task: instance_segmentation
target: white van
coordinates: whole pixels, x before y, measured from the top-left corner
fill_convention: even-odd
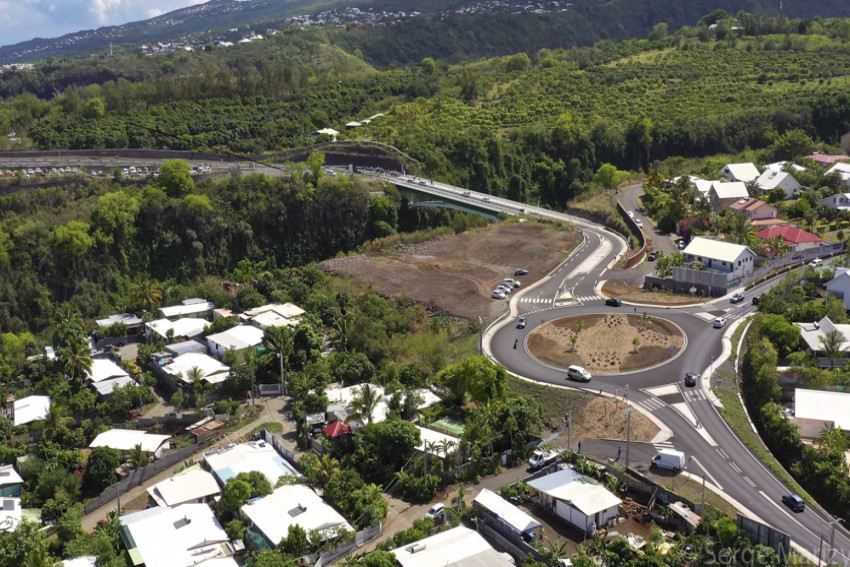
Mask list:
[[[588,382],[591,380],[592,376],[587,370],[582,367],[575,365],[571,365],[567,370],[567,379],[583,382]]]
[[[676,471],[681,471],[684,467],[686,462],[686,458],[684,453],[680,451],[669,449],[663,449],[651,460],[651,467],[656,467],[662,469],[666,469]]]

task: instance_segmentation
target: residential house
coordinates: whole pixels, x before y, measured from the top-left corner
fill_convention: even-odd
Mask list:
[[[324,392],[329,401],[327,412],[328,421],[340,420],[346,422],[355,427],[364,425],[368,420],[362,416],[358,419],[353,414],[352,406],[354,401],[360,394],[362,385],[357,385],[346,387],[340,387],[333,385],[329,385]],[[379,400],[372,413],[371,423],[377,423],[386,420],[392,395],[386,395],[383,387],[372,384],[370,386],[375,390]],[[420,389],[416,391],[423,401],[418,405],[419,410],[440,403],[440,398],[428,389]]]
[[[797,227],[787,226],[770,227],[756,233],[756,237],[760,239],[770,239],[778,236],[782,237],[789,250],[794,252],[819,247],[823,240],[818,237]]]
[[[200,318],[187,317],[173,320],[165,318],[150,322],[145,325],[145,335],[149,338],[156,335],[169,342],[181,339],[185,339],[189,340],[203,336],[210,324],[207,320]]]
[[[90,387],[95,390],[98,395],[101,399],[108,397],[113,392],[116,387],[123,387],[136,381],[122,368],[110,359],[93,359],[91,371],[88,378]]]
[[[323,501],[311,488],[301,484],[280,486],[267,496],[247,503],[241,507],[240,512],[248,524],[263,536],[270,546],[274,547],[288,537],[289,527],[297,525],[303,529],[313,544],[321,543],[312,540],[317,533],[322,541],[333,539],[342,532],[355,532],[352,527],[339,512]]]
[[[702,237],[695,237],[683,251],[687,263],[700,262],[705,265],[707,269],[719,272],[729,273],[735,278],[745,277],[753,272],[756,255],[751,249],[745,246]]]
[[[99,328],[104,329],[108,328],[115,324],[123,324],[127,326],[127,334],[139,334],[143,332],[144,326],[144,321],[135,314],[127,313],[121,313],[123,314],[112,315],[106,318],[97,320],[96,322]]]
[[[756,183],[764,192],[770,192],[778,187],[783,189],[787,199],[795,196],[802,187],[790,173],[782,170],[766,169],[756,181]]]
[[[247,311],[240,315],[240,319],[244,322],[255,326],[261,329],[278,326],[286,326],[292,328],[296,327],[300,322],[305,312],[303,309],[291,303],[283,304],[269,304]]]
[[[850,405],[850,394],[837,391],[827,391],[796,388],[794,392],[793,415],[791,420],[797,427],[802,438],[812,440],[818,439],[825,428],[839,428],[843,431],[850,431],[850,413],[848,409]]]
[[[243,472],[257,471],[263,474],[273,487],[282,476],[299,476],[298,472],[278,453],[272,445],[263,441],[253,441],[248,443],[236,444],[231,444],[225,447],[206,452],[203,456],[205,465],[213,474],[218,482],[223,487],[229,479],[234,477]]]
[[[150,504],[162,507],[175,507],[179,505],[190,503],[204,503],[208,504],[221,493],[221,489],[214,476],[197,465],[188,468],[165,480],[147,488]]]
[[[23,485],[23,480],[11,463],[6,465],[0,465],[0,497],[20,497]]]
[[[760,173],[758,169],[751,161],[747,163],[742,163],[728,164],[722,168],[720,172],[732,182],[741,182],[745,183],[756,180],[759,177]]]
[[[188,503],[175,508],[165,507],[154,507],[120,517],[121,536],[135,567],[192,567],[200,564],[206,567],[238,567],[232,556],[235,550],[223,528],[207,504]]]
[[[447,456],[446,448],[449,455],[459,447],[459,439],[455,437],[427,428],[416,426],[420,434],[420,444],[416,449],[422,453],[431,455],[444,460]],[[455,454],[460,454],[460,451]]]
[[[695,176],[688,176],[693,200],[696,201],[699,197],[703,196],[707,197],[713,181],[705,180]],[[675,184],[680,180],[680,176],[670,180],[670,183]]]
[[[514,567],[515,563],[509,554],[496,551],[477,531],[462,526],[458,526],[421,540],[404,545],[391,551],[400,567],[429,567],[440,566],[463,567]]]
[[[89,446],[91,448],[102,447],[109,447],[120,451],[125,454],[138,446],[144,451],[158,458],[165,452],[170,449],[170,435],[165,435],[153,434],[140,430],[111,429],[100,434],[93,440]]]
[[[36,395],[32,395],[19,399],[13,401],[10,408],[7,408],[7,416],[11,408],[11,416],[9,417],[15,426],[23,425],[35,421],[46,420],[49,414],[51,401],[50,396]]]
[[[716,212],[742,199],[748,199],[749,195],[744,182],[724,182],[716,181],[712,183],[708,196]]]
[[[807,156],[809,158],[822,167],[827,167],[841,161],[845,161],[850,160],[850,156],[842,154],[834,155],[828,155],[817,153]]]
[[[66,559],[55,565],[58,567],[97,567],[97,556],[80,556],[72,558]]]
[[[207,318],[211,317],[215,307],[214,303],[202,298],[192,298],[183,301],[178,305],[163,307],[159,308],[158,312],[162,318],[174,320],[186,317]]]
[[[232,350],[240,355],[251,348],[256,347],[262,344],[265,331],[252,325],[238,325],[220,333],[207,336],[207,345],[211,354],[218,357],[223,357],[227,351]]]
[[[793,323],[800,328],[800,336],[808,348],[816,357],[816,365],[820,367],[839,366],[847,359],[847,354],[850,349],[850,324],[835,324],[827,316],[814,323]],[[840,343],[839,347],[840,353],[833,361],[827,360],[824,346],[824,342],[832,331],[837,332]]]
[[[174,386],[189,387],[193,385],[189,374],[192,369],[197,368],[201,374],[201,381],[211,385],[218,385],[229,377],[230,367],[222,363],[218,360],[203,353],[186,353],[173,358],[169,363],[163,358],[164,365],[160,368]]]
[[[203,354],[207,352],[206,342],[194,339],[170,344],[165,346],[165,352],[175,357],[183,354],[194,353],[199,353]]]
[[[759,221],[773,219],[777,217],[778,212],[777,208],[761,200],[753,198],[744,198],[728,206],[729,210],[734,213],[743,215],[751,221]]]
[[[776,162],[765,165],[765,171],[794,171],[796,172],[805,171],[805,167],[799,165],[789,161],[779,161],[781,162]]]
[[[507,501],[497,494],[484,487],[473,501],[473,507],[479,511],[479,518],[505,536],[515,540],[521,540],[529,543],[542,540],[542,524],[517,507]]]
[[[331,136],[332,141],[336,142],[340,133],[332,128],[324,128],[313,131],[309,135],[309,137],[314,140],[323,135]]]
[[[820,202],[825,207],[835,209],[840,211],[845,210],[850,210],[850,193],[838,193],[836,194],[822,198]]]
[[[839,177],[841,186],[850,186],[850,163],[837,162],[824,174],[827,175],[835,174]]]
[[[584,533],[592,533],[598,529],[613,525],[616,521],[621,500],[595,481],[570,468],[564,468],[548,475],[528,481],[528,485],[541,495],[540,503],[544,510],[549,511]]]
[[[20,498],[12,497],[0,498],[0,532],[4,531],[9,532],[14,531],[22,521],[23,517],[23,513]]]
[[[846,309],[850,309],[850,269],[846,268],[836,268],[835,274],[834,278],[825,283],[824,286],[827,292],[838,298],[843,300]]]

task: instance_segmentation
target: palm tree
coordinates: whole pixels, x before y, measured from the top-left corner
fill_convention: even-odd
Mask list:
[[[703,222],[708,222],[710,219],[713,211],[713,207],[710,200],[704,195],[702,195],[694,201],[693,207],[696,218]]]
[[[90,345],[83,340],[74,340],[58,351],[59,358],[67,375],[72,379],[82,383],[83,378],[91,373],[92,367],[92,351]]]
[[[669,208],[669,214],[677,225],[684,217],[688,209],[691,199],[690,179],[686,176],[681,176],[677,182],[671,186],[669,193],[672,199]]]
[[[543,550],[543,554],[546,559],[546,564],[551,565],[555,565],[559,564],[559,560],[567,555],[568,550],[566,541],[553,541],[549,540],[549,547]]]
[[[457,442],[444,438],[437,443],[441,452],[442,450],[444,464],[447,462],[450,455],[453,454],[453,450],[457,447]]]
[[[128,451],[128,462],[133,465],[138,469],[145,467],[151,462],[151,457],[147,452],[143,450],[141,444],[138,444]]]
[[[825,356],[830,362],[830,368],[834,368],[835,359],[839,358],[839,357],[843,351],[842,344],[844,340],[844,336],[836,329],[832,329],[824,335],[819,337],[822,346],[821,350]]]
[[[50,406],[44,425],[44,430],[51,430],[69,424],[74,421],[70,414],[69,408],[58,403],[55,403]]]
[[[272,353],[276,354],[280,362],[280,370],[281,388],[282,392],[286,393],[285,371],[289,357],[294,353],[294,334],[291,328],[284,326],[276,326],[272,327],[268,327],[265,331],[263,339],[264,344]]]
[[[352,402],[352,407],[357,415],[366,421],[367,424],[372,424],[373,413],[381,399],[381,397],[376,387],[368,383],[364,383],[360,388],[358,394]]]
[[[132,307],[138,308],[144,311],[154,310],[160,307],[163,295],[162,289],[158,282],[147,277],[140,276],[131,285],[128,291],[128,304]]]
[[[756,232],[754,228],[750,223],[746,216],[740,214],[733,217],[730,227],[732,240],[736,243],[748,246],[753,244],[756,240]]]
[[[188,370],[187,369],[186,375],[187,379],[192,383],[193,387],[196,391],[200,388],[202,388],[201,382],[205,375],[202,369],[197,366],[194,366]]]
[[[83,320],[78,309],[70,304],[66,303],[57,308],[54,314],[52,324],[52,338],[53,346],[58,349],[68,346],[72,342],[79,342],[85,340],[85,329]]]
[[[336,348],[341,351],[346,352],[349,340],[349,329],[351,321],[351,315],[344,315],[337,318],[334,322],[334,335],[333,340]]]
[[[318,462],[317,467],[317,477],[322,487],[334,476],[340,471],[340,462],[336,459],[326,452]]]

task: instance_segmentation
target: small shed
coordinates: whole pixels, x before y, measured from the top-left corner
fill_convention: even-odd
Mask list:
[[[351,427],[340,421],[335,421],[323,429],[323,432],[327,434],[330,438],[336,438],[343,434],[350,434],[352,431]]]
[[[621,500],[591,478],[585,476],[570,468],[565,468],[551,474],[529,481],[528,485],[540,493],[542,506],[571,525],[586,533],[592,533],[598,528],[613,524],[618,516],[619,507]]]

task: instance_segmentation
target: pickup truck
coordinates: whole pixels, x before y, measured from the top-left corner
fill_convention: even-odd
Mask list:
[[[535,470],[554,462],[562,455],[563,451],[560,449],[554,450],[536,449],[529,460],[530,469]]]

